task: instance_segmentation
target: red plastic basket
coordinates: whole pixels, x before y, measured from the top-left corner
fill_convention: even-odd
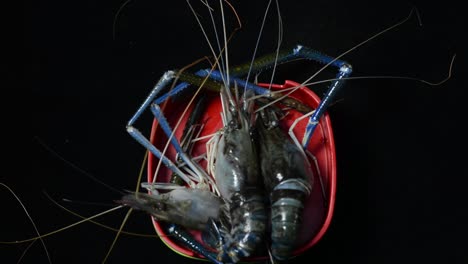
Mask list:
[[[305,205],[302,229],[294,255],[299,255],[317,243],[324,235],[330,224],[334,210],[336,187],[336,158],[334,141],[330,118],[327,113],[322,118],[311,139],[308,149],[316,158],[320,172],[321,181],[316,170],[314,174],[314,187]],[[214,96],[208,100],[206,110],[201,121],[204,125],[201,136],[213,134],[223,126],[220,116],[221,104],[218,96]],[[187,102],[173,102],[169,101],[164,110],[167,120],[175,130],[175,137],[180,139],[187,116],[182,119],[178,128],[175,126]],[[165,244],[174,251],[186,257],[203,259],[205,258],[184,247],[165,233],[159,222],[153,219],[155,230]],[[301,101],[314,109],[319,105],[320,99],[316,94],[306,87],[301,87],[289,96]],[[157,124],[157,120],[154,120],[150,139],[153,144],[160,149],[165,149],[167,138]],[[152,182],[154,173],[159,161],[156,157],[150,154],[148,162],[148,181]],[[295,120],[303,114],[291,109],[289,114],[282,121],[284,126],[289,128]],[[300,141],[308,120],[304,119],[299,122],[293,130]],[[169,181],[171,172],[162,165],[158,175],[158,181],[165,182]],[[282,85],[273,85],[271,89],[278,90],[299,86],[300,84],[288,80]],[[200,141],[193,147],[193,156],[205,153],[205,141]],[[173,160],[176,153],[174,148],[170,146],[165,154]],[[268,256],[254,256],[244,261],[254,261],[268,258]],[[200,233],[193,230],[194,236],[201,242]],[[259,86],[268,87],[268,84],[259,84]],[[310,159],[313,169],[315,162]]]

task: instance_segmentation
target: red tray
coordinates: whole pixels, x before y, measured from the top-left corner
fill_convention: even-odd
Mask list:
[[[320,182],[316,169],[314,175],[315,179],[313,190],[306,203],[301,234],[298,240],[298,245],[293,254],[298,255],[315,245],[324,235],[330,224],[334,210],[336,187],[336,159],[334,139],[329,115],[325,113],[316,129],[308,147],[309,151],[316,157],[321,177]],[[208,100],[206,110],[201,122],[204,126],[201,136],[213,134],[223,126],[220,116],[221,108],[219,97],[217,94]],[[171,127],[175,129],[175,137],[180,139],[187,117],[183,118],[178,128],[175,126],[187,102],[168,102],[164,111],[166,117]],[[162,241],[171,249],[177,253],[190,258],[204,259],[204,257],[186,248],[166,234],[158,221],[152,219],[156,231]],[[301,101],[314,109],[319,105],[320,99],[316,94],[306,87],[301,87],[289,96]],[[159,127],[154,119],[150,140],[159,150],[163,150],[168,139]],[[159,161],[155,156],[150,155],[148,161],[148,182],[152,182],[154,173]],[[284,126],[289,128],[294,121],[303,114],[292,110],[282,121]],[[294,131],[300,142],[308,120],[304,119],[295,126]],[[171,172],[162,164],[158,176],[158,181],[165,182],[169,180]],[[194,146],[192,155],[197,155],[205,153],[205,141],[200,141]],[[273,85],[271,89],[278,90],[301,85],[295,82],[287,80],[283,85]],[[174,161],[175,149],[170,146],[165,154]],[[268,258],[268,256],[254,256],[245,260],[254,261]],[[200,233],[193,231],[194,236],[201,242]],[[314,161],[310,160],[312,167],[316,167]],[[259,84],[259,86],[268,87],[268,84]],[[203,168],[206,165],[202,163]]]

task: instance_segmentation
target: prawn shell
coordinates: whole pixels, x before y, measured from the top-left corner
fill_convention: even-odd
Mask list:
[[[301,254],[316,244],[326,232],[331,222],[334,209],[336,189],[336,157],[334,140],[330,117],[325,112],[311,139],[308,149],[316,158],[318,163],[326,196],[323,196],[314,161],[309,160],[314,171],[314,179],[315,185],[305,204],[303,219],[297,246],[293,253],[293,257]],[[204,136],[212,134],[219,130],[223,125],[220,114],[222,110],[219,95],[208,97],[205,113],[199,122],[205,126],[200,136]],[[182,119],[176,130],[175,126],[186,105],[186,100],[169,100],[163,111],[169,123],[175,130],[175,137],[180,140],[188,115],[193,107],[189,108],[187,113]],[[204,258],[181,245],[164,231],[162,223],[152,219],[154,227],[161,240],[171,249],[182,256],[199,259]],[[294,98],[306,104],[315,109],[320,102],[320,98],[312,91],[306,87],[301,87],[289,96]],[[156,119],[154,119],[152,127],[150,140],[157,148],[164,149],[168,139],[159,127]],[[148,182],[152,182],[159,160],[151,154],[148,159],[148,169],[147,174]],[[296,119],[303,115],[295,110],[290,110],[289,114],[281,121],[283,126],[289,128]],[[205,144],[208,139],[196,142],[192,151],[192,156],[200,155],[206,152]],[[171,171],[162,165],[158,174],[157,182],[169,182]],[[304,119],[295,126],[294,132],[301,141],[308,119]],[[286,79],[283,85],[273,84],[271,89],[278,90],[299,86],[300,84]],[[254,255],[244,260],[248,262],[269,259],[269,255],[258,256]],[[176,151],[170,144],[166,154],[170,159],[175,160]],[[191,231],[195,238],[202,244],[201,232]],[[201,161],[202,168],[206,166],[206,161]],[[267,88],[270,84],[257,84]]]

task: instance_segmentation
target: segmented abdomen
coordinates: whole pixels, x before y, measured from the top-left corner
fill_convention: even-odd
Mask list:
[[[312,171],[309,163],[303,151],[297,147],[279,126],[275,114],[266,109],[262,114],[257,123],[258,135],[259,156],[261,167],[261,173],[263,177],[265,188],[265,192],[270,194],[270,200],[271,244],[270,248],[273,256],[277,259],[282,260],[289,258],[296,244],[298,233],[302,223],[302,217],[304,204],[306,199],[310,193],[312,186]]]
[[[245,190],[244,194],[236,193],[231,197],[230,210],[231,227],[230,238],[226,243],[223,250],[220,255],[222,261],[231,262],[235,263],[242,259],[251,255],[263,241],[266,228],[267,217],[264,205],[264,196],[259,193],[258,189]]]
[[[215,173],[216,182],[222,196],[226,201],[227,208],[225,214],[228,219],[229,227],[225,234],[224,240],[218,257],[222,262],[235,263],[241,259],[250,256],[257,248],[263,242],[267,218],[265,208],[265,201],[262,188],[262,181],[259,175],[258,163],[255,149],[250,136],[250,132],[246,122],[241,117],[241,122],[236,122],[235,119],[226,126],[224,133],[218,144],[218,149],[216,154]]]
[[[282,186],[282,182],[276,187],[285,187],[289,189],[275,188],[271,194],[271,217],[271,251],[273,256],[278,259],[282,260],[290,257],[295,246],[295,242],[302,223],[302,215],[305,201],[310,192],[310,185],[302,180],[300,179],[290,179],[288,186]]]

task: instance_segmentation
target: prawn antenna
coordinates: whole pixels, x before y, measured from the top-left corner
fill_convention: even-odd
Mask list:
[[[131,0],[127,0],[120,6],[114,17],[113,24],[112,33],[112,37],[115,42],[116,36],[116,26],[118,17],[123,9]]]
[[[46,150],[58,159],[60,160],[75,170],[79,172],[95,182],[100,184],[113,191],[123,195],[124,193],[121,191],[111,186],[100,180],[96,177],[90,173],[82,169],[78,166],[65,158],[53,149],[40,138],[38,136],[34,136],[34,139]]]
[[[46,254],[49,263],[52,264],[52,262],[48,251],[44,241],[43,240],[41,235],[33,219],[26,208],[26,206],[22,203],[21,199],[17,196],[13,190],[5,184],[0,182],[0,185],[7,189],[14,197],[16,199],[23,209],[23,210],[29,219],[37,235],[37,238],[35,238],[32,242],[26,249],[23,253],[18,262],[19,263],[26,253],[36,240],[37,239],[40,239],[42,245]]]

